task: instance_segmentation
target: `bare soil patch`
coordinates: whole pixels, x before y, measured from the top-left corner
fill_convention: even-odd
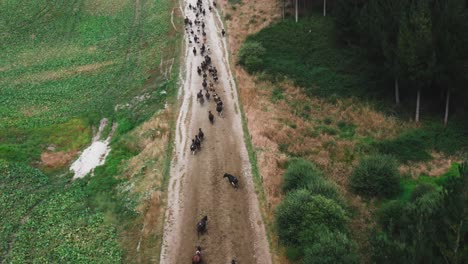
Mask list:
[[[41,156],[41,161],[43,165],[49,168],[55,169],[57,168],[61,168],[66,166],[77,156],[78,152],[78,151],[74,150],[72,151],[67,151],[51,152],[47,151],[42,153]]]

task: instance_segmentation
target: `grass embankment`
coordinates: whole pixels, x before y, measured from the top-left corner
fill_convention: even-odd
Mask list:
[[[129,260],[125,241],[118,245],[124,227],[138,216],[136,208],[143,194],[131,194],[117,187],[127,180],[115,178],[125,167],[125,162],[141,150],[127,135],[138,125],[149,118],[176,94],[175,80],[178,61],[178,36],[171,26],[171,12],[174,1],[141,1],[122,0],[109,2],[99,0],[49,1],[41,0],[32,4],[28,1],[16,0],[1,3],[0,8],[2,15],[0,22],[0,104],[0,157],[3,168],[0,174],[3,211],[10,217],[2,218],[2,243],[0,259],[7,257],[15,263],[37,260],[63,263],[118,262],[123,257]],[[120,124],[111,144],[113,148],[105,166],[97,169],[93,178],[88,178],[71,183],[65,167],[91,140],[92,130],[104,116]],[[66,161],[47,169],[40,157],[44,153],[70,157]],[[31,164],[46,170],[47,176],[29,167]],[[7,180],[10,176],[18,180]]]
[[[288,20],[274,24],[247,38],[239,53],[239,61],[250,73],[255,74],[258,83],[274,80],[268,84],[257,88],[268,87],[269,100],[275,107],[262,106],[264,110],[276,113],[259,135],[277,143],[280,152],[290,157],[303,157],[316,163],[324,172],[326,177],[337,183],[355,212],[351,215],[350,231],[359,244],[362,261],[370,261],[368,240],[369,222],[373,222],[372,209],[381,206],[383,201],[364,203],[348,190],[348,179],[356,162],[364,156],[380,154],[389,154],[397,158],[401,167],[416,167],[414,161],[424,165],[414,169],[411,175],[404,175],[401,181],[402,191],[395,199],[408,200],[416,186],[423,182],[428,182],[438,188],[440,184],[435,176],[442,174],[441,180],[447,176],[443,172],[436,175],[425,176],[431,169],[431,161],[442,161],[447,170],[449,162],[462,159],[462,152],[468,148],[468,136],[465,122],[453,118],[448,128],[442,128],[441,121],[429,116],[419,127],[388,113],[394,112],[392,108],[382,96],[389,93],[384,89],[392,89],[377,76],[361,51],[337,43],[335,30],[332,18],[325,18],[315,14],[309,18],[301,18],[298,23]],[[289,85],[291,81],[303,91],[300,93]],[[453,164],[448,173],[456,169]]]

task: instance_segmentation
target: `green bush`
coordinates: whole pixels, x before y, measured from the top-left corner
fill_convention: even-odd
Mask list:
[[[319,182],[323,181],[323,176],[321,171],[312,163],[306,160],[300,158],[296,158],[291,160],[288,165],[287,169],[284,176],[283,191],[285,193],[289,191],[298,189],[303,188],[307,188],[307,186],[315,184]]]
[[[407,263],[406,254],[406,244],[402,243],[397,240],[391,239],[388,235],[383,232],[374,231],[370,238],[370,243],[372,248],[371,255],[372,263],[390,264],[397,263]]]
[[[277,208],[276,213],[276,222],[280,241],[287,245],[292,244],[299,244],[298,234],[301,228],[308,205],[312,198],[309,191],[303,189],[303,190],[292,191],[286,195],[285,199],[281,203]]]
[[[247,42],[243,44],[239,52],[238,59],[238,63],[246,68],[250,72],[256,72],[261,70],[263,66],[263,61],[262,57],[266,52],[265,48],[258,42],[250,41],[252,42]]]
[[[313,243],[305,246],[303,262],[305,264],[341,264],[339,263],[347,264],[358,263],[358,259],[355,248],[355,243],[348,238],[346,234],[336,231],[334,232],[329,230],[325,227],[321,227],[316,229]]]
[[[303,250],[301,246],[287,246],[286,249],[285,254],[288,259],[292,261],[299,261],[303,256]]]
[[[341,206],[346,209],[346,203],[343,197],[338,191],[336,185],[324,179],[322,180],[311,181],[306,188],[310,191],[312,195],[321,195],[336,202]]]
[[[428,193],[432,192],[436,190],[436,186],[432,185],[434,184],[425,183],[423,182],[416,186],[411,194],[411,201],[413,202],[417,200],[419,198],[423,196]]]
[[[368,197],[390,197],[397,194],[400,190],[400,178],[396,161],[392,157],[384,155],[376,155],[367,157],[361,160],[357,167],[353,171],[350,181],[350,188],[356,193]]]
[[[377,212],[377,221],[384,230],[398,229],[399,226],[402,225],[401,221],[401,217],[403,213],[405,206],[405,202],[398,200],[392,200],[382,205],[382,206]]]
[[[298,245],[302,244],[299,235],[307,233],[307,230],[313,230],[314,226],[321,225],[328,227],[331,230],[335,230],[344,231],[346,227],[346,223],[347,219],[345,211],[335,202],[320,195],[314,196],[311,195],[310,191],[302,189],[289,192],[283,201],[278,207],[276,213],[276,219],[278,234],[281,242],[287,245]]]

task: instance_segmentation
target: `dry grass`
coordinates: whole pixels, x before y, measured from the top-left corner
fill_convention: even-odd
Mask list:
[[[129,193],[125,195],[138,198],[135,210],[139,213],[140,217],[133,223],[133,227],[125,231],[123,238],[124,247],[128,251],[126,255],[129,259],[125,260],[130,262],[145,263],[155,262],[159,254],[162,232],[161,234],[164,215],[164,206],[163,195],[161,191],[163,182],[164,170],[166,159],[166,153],[169,137],[169,122],[172,117],[170,108],[156,114],[149,120],[141,125],[132,132],[129,137],[140,150],[139,154],[132,158],[127,162],[122,176],[128,179],[125,186],[121,188]]]

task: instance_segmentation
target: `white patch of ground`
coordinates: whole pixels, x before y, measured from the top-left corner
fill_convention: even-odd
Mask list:
[[[70,170],[74,172],[73,179],[82,178],[93,171],[96,167],[104,164],[107,156],[111,150],[109,146],[110,141],[113,134],[117,126],[117,122],[113,124],[112,129],[108,136],[105,140],[101,140],[101,136],[102,132],[108,124],[108,120],[106,118],[102,118],[98,131],[94,137],[91,145],[83,151],[77,160],[71,165]]]

